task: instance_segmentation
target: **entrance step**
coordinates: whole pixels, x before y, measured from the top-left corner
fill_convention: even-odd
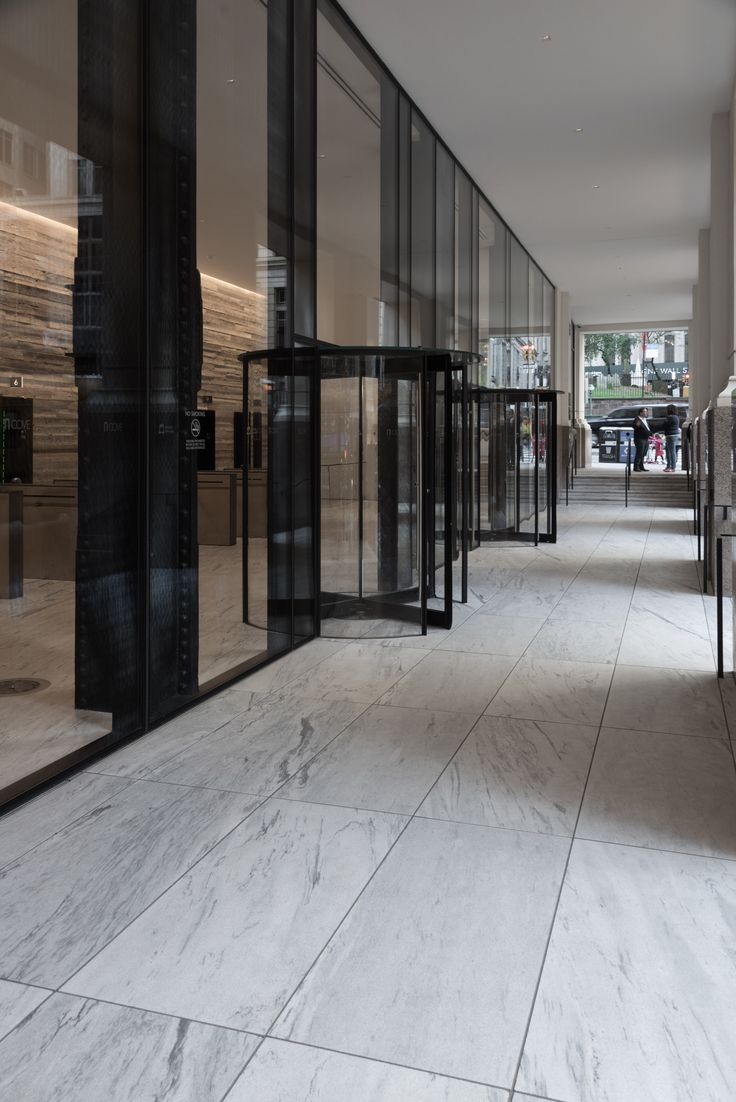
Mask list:
[[[632,473],[629,488],[628,499],[630,505],[687,508],[692,507],[692,492],[685,473],[665,474],[661,471],[651,471],[644,474]],[[614,473],[594,468],[579,471],[569,492],[569,503],[574,504],[590,504],[623,505],[625,500],[624,470]]]

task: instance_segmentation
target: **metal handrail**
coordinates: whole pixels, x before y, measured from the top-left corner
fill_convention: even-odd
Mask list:
[[[628,501],[631,478],[631,438],[629,437],[627,444],[627,458],[624,471],[625,493],[625,507],[628,508]]]
[[[724,677],[723,632],[723,540],[727,538],[736,538],[736,533],[725,533],[717,536],[716,541],[716,602],[717,624],[717,676],[720,680]]]
[[[569,506],[569,495],[570,489],[574,489],[574,479],[578,469],[577,460],[577,435],[573,432],[569,435],[568,448],[568,454],[566,466],[566,499],[565,504]]]

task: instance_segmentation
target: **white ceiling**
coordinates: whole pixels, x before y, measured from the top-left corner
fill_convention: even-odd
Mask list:
[[[584,324],[684,319],[691,315],[691,288],[697,277],[697,231],[709,222],[709,155],[711,114],[729,109],[736,69],[736,0],[369,0],[342,0],[344,8],[558,287],[571,293],[574,320]]]

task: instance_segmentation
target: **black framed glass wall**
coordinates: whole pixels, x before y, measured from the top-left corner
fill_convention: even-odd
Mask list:
[[[274,655],[274,629],[244,617],[243,558],[252,564],[247,597],[255,599],[257,540],[262,540],[262,601],[267,612],[277,597],[268,494],[306,471],[309,509],[318,449],[307,376],[291,373],[288,403],[275,410],[269,363],[254,364],[244,402],[240,356],[254,350],[348,341],[398,347],[445,345],[484,356],[478,383],[489,387],[553,385],[554,289],[426,118],[332,0],[247,0],[225,7],[210,0],[116,0],[113,10],[86,0],[30,0],[1,8],[0,169],[0,345],[3,357],[0,525],[3,577],[2,677],[51,683],[17,704],[33,729],[57,732],[37,759],[28,739],[17,774],[20,784],[155,723]],[[304,602],[315,600],[313,520],[294,506],[279,532],[290,549],[291,629],[281,633],[291,647],[315,631]],[[457,467],[436,490],[436,506],[462,525]],[[287,465],[269,444],[288,405],[290,425]],[[456,392],[438,385],[435,410],[458,416]],[[472,452],[470,481],[481,484],[480,460]],[[476,418],[466,440],[481,438],[484,425]]]
[[[140,296],[142,211],[137,178],[141,167],[136,95],[126,88],[126,76],[138,67],[139,43],[135,23],[120,16],[118,36],[91,21],[88,5],[64,2],[15,4],[0,7],[0,127],[3,133],[3,156],[0,162],[0,358],[2,362],[0,452],[0,682],[3,691],[0,748],[0,802],[10,798],[100,745],[142,726],[146,680],[143,657],[144,595],[141,579],[143,408],[141,353],[146,331]]]

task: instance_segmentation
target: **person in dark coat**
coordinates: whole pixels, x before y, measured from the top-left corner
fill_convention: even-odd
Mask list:
[[[653,434],[647,419],[648,415],[648,407],[643,407],[638,410],[637,416],[634,421],[634,426],[635,458],[633,470],[643,473],[645,471],[644,462],[644,458],[647,452],[649,444],[649,440]]]
[[[680,437],[681,429],[680,419],[677,415],[677,410],[675,404],[669,404],[666,408],[666,415],[664,428],[665,438],[666,462],[665,472],[672,472],[676,470],[677,454],[677,442]]]

